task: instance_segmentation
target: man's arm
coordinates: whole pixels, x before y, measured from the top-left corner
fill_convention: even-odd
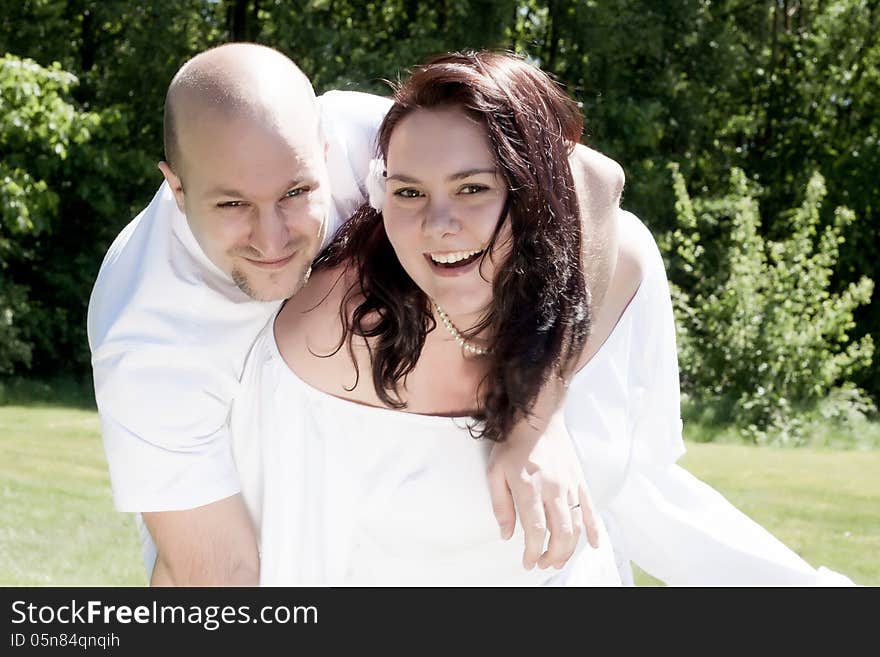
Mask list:
[[[257,586],[259,582],[259,556],[254,529],[240,493],[225,499],[190,510],[143,513],[143,519],[158,549],[158,554],[151,580],[151,586]]]
[[[123,348],[110,344],[93,358],[96,397],[101,421],[101,433],[110,472],[114,503],[118,511],[141,513],[150,536],[142,536],[146,561],[153,557],[152,543],[159,549],[152,582],[170,585],[221,585],[244,580],[244,573],[254,571],[248,581],[256,582],[256,540],[242,499],[227,426],[229,392],[224,389],[222,371],[205,367],[179,349],[160,347]]]
[[[504,539],[509,539],[513,532],[518,512],[525,539],[523,566],[530,571],[536,564],[542,569],[550,566],[562,568],[574,552],[585,527],[591,546],[598,547],[598,529],[593,508],[580,463],[565,425],[562,405],[565,396],[563,381],[555,377],[543,389],[530,418],[520,420],[505,442],[494,445],[490,458],[488,473],[493,508]],[[545,552],[544,544],[548,528],[550,532],[550,539]]]
[[[606,292],[615,272],[619,243],[617,216],[625,181],[623,169],[617,162],[598,152],[578,143],[569,159],[579,204],[584,246],[582,260],[587,287],[591,296],[591,314],[595,317],[599,311]]]
[[[488,472],[493,508],[504,539],[512,535],[518,512],[525,536],[524,567],[531,570],[532,566],[561,568],[573,553],[584,527],[593,546],[598,547],[598,532],[592,506],[581,467],[564,424],[563,411],[565,388],[561,379],[555,378],[542,390],[531,418],[521,420],[506,441],[493,447]],[[591,296],[591,316],[597,316],[615,271],[618,249],[617,215],[625,179],[622,168],[613,160],[579,143],[572,152],[570,164],[579,202],[584,242],[583,261],[586,283]],[[546,553],[543,549],[547,528],[551,533]]]

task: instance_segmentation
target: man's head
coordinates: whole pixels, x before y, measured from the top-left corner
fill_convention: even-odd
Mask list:
[[[206,255],[253,299],[268,300],[287,298],[301,287],[324,236],[330,198],[325,159],[326,147],[320,134],[318,110],[314,93],[307,78],[288,58],[275,50],[253,44],[229,44],[198,54],[180,69],[169,86],[165,108],[165,151],[167,160],[159,165],[196,238]]]

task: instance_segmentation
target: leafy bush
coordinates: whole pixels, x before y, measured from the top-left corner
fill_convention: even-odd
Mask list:
[[[4,119],[0,124],[0,151],[4,152],[0,166],[0,373],[11,371],[16,363],[30,363],[31,347],[22,332],[20,320],[28,311],[28,288],[14,280],[10,273],[14,264],[30,255],[25,245],[28,237],[34,237],[47,230],[57,216],[60,197],[47,184],[46,179],[67,155],[69,144],[81,137],[91,116],[77,114],[67,99],[76,78],[58,67],[44,68],[31,61],[6,55],[0,59],[0,111]]]
[[[866,395],[849,382],[853,374],[871,364],[873,344],[870,334],[853,341],[849,336],[855,325],[852,311],[870,301],[874,282],[865,276],[836,293],[830,287],[845,229],[852,224],[855,215],[845,207],[837,207],[832,223],[820,227],[820,214],[826,191],[823,176],[814,173],[807,185],[802,205],[785,213],[769,227],[783,234],[775,241],[762,234],[762,221],[757,200],[760,189],[738,169],[732,169],[729,194],[716,199],[691,199],[677,166],[671,165],[676,203],[677,227],[665,237],[665,245],[673,254],[673,300],[677,316],[683,389],[697,403],[716,407],[719,420],[735,422],[747,436],[758,442],[800,443],[803,439],[804,411],[821,405],[823,417],[841,419],[860,417],[873,408]]]
[[[0,151],[4,154],[0,165],[0,375],[29,368],[53,374],[69,369],[87,369],[88,355],[85,334],[86,303],[104,251],[117,230],[132,217],[128,204],[132,188],[142,184],[152,167],[149,160],[126,142],[132,123],[130,111],[112,106],[96,111],[82,111],[72,97],[78,79],[55,64],[48,68],[8,54],[0,59]]]

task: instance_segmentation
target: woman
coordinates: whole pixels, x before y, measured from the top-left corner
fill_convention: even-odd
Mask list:
[[[255,342],[244,376],[245,395],[233,411],[236,456],[244,494],[260,535],[263,584],[617,584],[632,555],[669,583],[688,583],[706,558],[687,558],[709,546],[721,555],[713,583],[804,583],[816,572],[691,475],[670,471],[681,452],[674,336],[665,272],[652,238],[634,216],[621,215],[624,247],[601,316],[591,325],[581,259],[583,244],[568,158],[583,129],[577,107],[542,72],[511,56],[481,53],[443,56],[416,70],[400,89],[380,130],[378,171],[385,185],[372,185],[371,206],[362,208],[332,245],[304,290],[290,300]],[[616,566],[606,536],[596,551],[582,544],[561,572],[522,572],[513,545],[497,538],[484,477],[489,441],[501,440],[518,418],[533,411],[541,388],[556,375],[571,382],[565,414],[592,489],[620,551]],[[680,498],[707,528],[670,529],[678,515],[657,509]],[[651,484],[686,493],[654,504]],[[452,537],[437,528],[457,525],[461,529]],[[744,580],[723,582],[730,569]]]

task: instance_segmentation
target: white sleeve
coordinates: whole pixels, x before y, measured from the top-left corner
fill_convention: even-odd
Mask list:
[[[239,484],[232,456],[228,417],[234,391],[219,373],[202,364],[208,361],[181,349],[153,346],[113,350],[109,346],[98,350],[92,363],[103,441],[109,467],[114,503],[118,511],[141,512],[189,509],[214,502],[239,492]]]
[[[674,322],[668,284],[660,255],[654,244],[653,262],[642,284],[649,286],[644,292],[645,310],[638,314],[632,335],[631,380],[629,410],[632,451],[624,484],[609,506],[629,558],[649,574],[670,585],[850,585],[848,578],[823,568],[816,570],[762,527],[738,510],[720,494],[674,463],[685,452],[681,436],[679,381]]]
[[[328,226],[327,239],[331,239],[341,224],[345,221],[365,202],[367,195],[365,184],[370,160],[377,157],[378,150],[377,141],[378,129],[392,103],[391,99],[359,92],[343,91],[329,91],[318,98],[322,131],[327,143],[327,164],[334,210],[331,214],[332,225]]]

